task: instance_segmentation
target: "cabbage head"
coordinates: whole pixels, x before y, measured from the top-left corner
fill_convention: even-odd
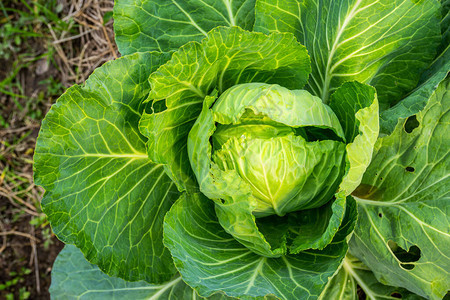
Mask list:
[[[305,90],[289,90],[278,85],[255,83],[235,85],[224,92],[210,109],[211,118],[199,118],[188,140],[188,149],[194,170],[199,168],[194,164],[202,159],[195,160],[206,153],[196,153],[201,148],[196,146],[207,143],[211,138],[213,143],[211,152],[212,162],[222,171],[233,175],[238,181],[236,185],[245,186],[252,191],[247,200],[255,206],[253,212],[257,218],[276,214],[281,217],[290,212],[319,207],[330,201],[343,177],[345,166],[345,137],[338,119],[329,106],[325,105],[320,98],[313,96]],[[210,127],[215,124],[214,134],[205,130],[199,131],[198,128]],[[208,196],[208,186],[202,185],[201,190]],[[196,173],[198,181],[202,182],[202,172]],[[200,124],[204,121],[210,121],[210,124]]]

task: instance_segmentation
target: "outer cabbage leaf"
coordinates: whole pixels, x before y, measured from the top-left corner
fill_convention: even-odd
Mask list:
[[[397,124],[398,118],[406,118],[414,115],[425,107],[429,99],[436,89],[441,81],[447,77],[450,69],[450,0],[441,0],[442,10],[441,28],[442,40],[440,45],[438,48],[438,53],[434,60],[425,72],[423,72],[418,86],[404,99],[389,109],[380,113],[380,132],[384,134],[391,134]]]
[[[449,136],[450,78],[440,84],[424,109],[417,114],[418,127],[409,132],[405,131],[407,120],[401,119],[391,135],[379,139],[375,148],[374,158],[362,180],[362,184],[355,192],[359,206],[359,221],[352,240],[351,251],[370,268],[381,283],[392,284],[406,288],[422,296],[434,299],[441,299],[450,288],[450,258],[447,250],[450,244],[450,214],[448,202],[449,192]],[[400,255],[401,248],[405,254]]]
[[[433,59],[440,41],[439,18],[440,2],[433,0],[428,1],[390,0],[347,0],[339,1],[327,0],[323,1],[311,0],[257,0],[255,29],[264,32],[292,32],[302,44],[306,46],[311,56],[313,69],[308,87],[311,92],[327,101],[332,92],[346,81],[356,80],[376,87],[382,111],[394,104],[417,85],[421,73]]]
[[[166,216],[164,231],[164,243],[170,249],[176,265],[185,281],[196,290],[202,296],[207,296],[217,291],[221,291],[228,295],[245,299],[251,299],[271,294],[283,299],[316,299],[329,279],[341,264],[347,250],[346,237],[353,229],[356,213],[354,204],[347,212],[342,226],[330,246],[321,251],[308,251],[302,252],[297,255],[289,255],[278,258],[269,258],[257,255],[239,243],[231,236],[226,233],[215,216],[214,203],[200,194],[189,195],[183,194]]]
[[[438,49],[438,53],[443,53],[450,48],[450,0],[441,0],[441,21],[440,25],[441,29],[442,41]]]
[[[52,270],[52,283],[49,290],[52,299],[78,299],[82,300],[93,299],[99,300],[122,299],[129,299],[142,300],[146,299],[159,300],[186,300],[205,299],[198,296],[196,292],[183,282],[181,278],[177,275],[172,280],[155,286],[143,281],[135,282],[129,282],[119,278],[114,277],[110,277],[104,273],[96,266],[86,261],[81,251],[72,245],[66,245],[55,260]],[[221,294],[216,294],[206,299],[217,300],[234,299]]]
[[[268,220],[269,224],[262,227],[267,220],[262,220],[258,225],[253,213],[256,207],[255,199],[251,197],[252,192],[249,184],[245,182],[235,170],[224,170],[211,160],[211,150],[210,138],[215,129],[214,118],[232,119],[231,115],[219,114],[216,118],[214,110],[208,108],[216,98],[207,97],[201,114],[190,132],[188,142],[189,159],[200,185],[200,190],[209,198],[216,202],[216,212],[221,225],[241,243],[256,253],[269,257],[277,257],[286,253],[287,249],[287,230],[290,229],[291,234],[297,232],[299,236],[303,233],[297,227],[305,221],[301,221],[292,228],[284,225],[286,221]],[[302,238],[290,237],[294,241],[291,249],[292,253],[311,248],[322,248],[330,242],[338,229],[344,215],[346,203],[345,197],[337,196],[342,200],[333,202],[333,207],[314,210],[308,210],[297,212],[294,219],[307,219],[320,214],[321,221],[317,223],[324,230],[319,230],[313,235],[306,235]],[[332,164],[335,173],[331,178],[341,178],[343,170],[343,144],[342,143],[341,155],[325,152],[324,157],[305,184],[311,185],[312,189],[316,188],[315,180],[320,180],[323,168],[329,170]],[[281,121],[281,116],[296,115],[288,112],[294,105],[296,98],[286,98],[283,105],[274,106],[268,105],[265,109],[263,104],[268,99],[261,99],[254,102],[250,107],[257,107],[259,112],[268,113],[272,106],[277,108],[285,113],[279,112],[279,121]],[[290,120],[287,116],[286,122],[292,121],[292,126],[301,125],[301,118]],[[315,114],[310,109],[305,112],[298,110],[300,114]],[[332,200],[333,189],[328,197],[321,197],[328,201]],[[248,99],[251,103],[252,97],[240,97],[240,99]],[[329,189],[334,188],[328,181]],[[263,232],[273,232],[268,236]],[[309,225],[304,230],[309,231]],[[340,181],[334,186],[335,190]],[[320,191],[318,196],[323,196]],[[327,196],[329,191],[325,189]],[[227,110],[232,113],[232,109]]]
[[[288,229],[290,233],[288,237],[293,240],[289,245],[289,253],[293,254],[297,254],[301,251],[312,249],[323,249],[332,241],[334,236],[340,227],[346,210],[352,210],[354,205],[354,200],[350,198],[346,198],[341,195],[337,194],[335,199],[320,207],[313,209],[293,213],[288,215]],[[277,234],[277,230],[272,231]]]
[[[237,26],[252,31],[254,20],[254,12],[255,0],[224,0],[220,1],[210,0],[172,0],[168,1],[148,0],[116,0],[114,7],[114,27],[117,44],[120,52],[124,55],[136,52],[157,51],[166,52],[177,49],[186,43],[192,41],[199,41],[204,38],[211,29],[218,26]]]
[[[389,286],[379,283],[369,268],[357,259],[349,254],[344,258],[343,266],[335,276],[328,283],[326,287],[320,296],[318,300],[326,300],[330,299],[337,300],[356,300],[360,299],[358,292],[358,285],[364,292],[367,300],[383,300],[388,299],[395,300],[399,298],[409,300],[420,300],[425,299],[415,294],[414,294],[403,288]]]
[[[290,34],[273,34],[269,36],[259,33],[248,32],[236,27],[230,28],[221,27],[211,31],[201,44],[194,42],[186,44],[173,54],[172,59],[151,75],[150,79],[152,90],[149,99],[156,101],[165,99],[166,110],[143,114],[140,126],[141,132],[149,138],[148,151],[151,159],[157,162],[165,164],[167,173],[177,183],[179,190],[189,190],[197,185],[192,181],[193,175],[189,164],[186,147],[188,133],[201,111],[203,99],[215,89],[222,92],[231,86],[245,82],[268,82],[300,88],[306,83],[310,69],[310,62],[305,47],[297,43],[294,37]]]
[[[372,158],[373,148],[377,139],[379,130],[378,103],[376,92],[374,88],[370,86],[356,82],[347,82],[337,89],[335,93],[331,96],[331,100],[329,104],[338,118],[344,130],[347,143],[346,149],[348,169],[339,187],[347,196],[360,184],[362,177]]]
[[[440,82],[446,78],[450,70],[450,44],[449,42],[443,52],[438,55],[431,65],[422,75],[419,85],[404,99],[394,106],[387,110],[383,111],[380,115],[380,132],[386,134],[391,134],[397,124],[398,118],[406,118],[412,116],[424,108],[432,94],[434,93]],[[450,15],[448,18],[450,21]]]
[[[145,138],[138,131],[138,124],[143,108],[142,102],[147,96],[150,90],[148,75],[167,60],[167,56],[156,53],[145,53],[124,57],[106,64],[94,72],[83,87],[75,85],[67,90],[52,107],[43,122],[38,139],[34,158],[35,182],[46,190],[42,203],[43,210],[47,215],[54,232],[63,242],[77,245],[90,262],[98,265],[102,271],[112,276],[118,276],[127,280],[143,280],[154,282],[169,280],[176,271],[169,252],[162,243],[162,219],[178,195],[175,185],[165,174],[162,166],[150,161],[145,151]]]

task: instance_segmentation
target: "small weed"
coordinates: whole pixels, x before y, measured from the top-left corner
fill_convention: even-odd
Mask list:
[[[54,35],[61,36],[65,34],[77,34],[77,27],[72,19],[62,20],[59,16],[63,9],[63,5],[56,0],[21,0],[19,1],[0,1],[0,56],[3,64],[7,62],[7,68],[0,72],[0,94],[4,95],[9,103],[3,103],[5,99],[0,99],[0,103],[13,113],[3,113],[0,117],[0,128],[10,128],[11,119],[22,119],[26,117],[32,120],[40,121],[54,98],[63,90],[62,85],[54,76],[59,66],[54,60],[55,47],[52,42]],[[35,76],[31,76],[22,72],[27,69],[26,73],[33,72]],[[35,83],[29,80],[35,77]],[[46,67],[39,69],[39,64]]]
[[[22,267],[19,272],[10,272],[9,274],[10,280],[8,280],[4,283],[0,284],[0,291],[11,291],[5,295],[6,299],[12,299],[14,300],[14,290],[15,292],[17,286],[22,283],[24,282],[24,277],[32,272],[29,268]],[[19,287],[18,290],[19,299],[24,300],[29,299],[31,293],[28,291],[26,287]]]
[[[45,250],[48,250],[49,246],[53,244],[53,240],[52,239],[53,235],[50,228],[48,227],[44,229],[43,229],[41,233],[44,240],[43,245]]]

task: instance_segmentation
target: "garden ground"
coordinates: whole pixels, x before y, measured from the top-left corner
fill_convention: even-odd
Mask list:
[[[49,299],[50,273],[54,259],[63,246],[52,233],[50,226],[40,208],[39,202],[43,194],[43,189],[34,185],[32,177],[32,162],[35,144],[41,121],[50,107],[66,88],[76,83],[82,83],[96,67],[119,56],[113,40],[112,17],[113,0],[0,0],[0,271],[0,299]]]

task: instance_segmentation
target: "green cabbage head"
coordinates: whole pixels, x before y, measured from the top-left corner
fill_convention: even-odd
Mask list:
[[[248,186],[251,191],[248,201],[254,205],[253,214],[258,217],[273,215],[283,216],[287,213],[321,206],[328,202],[336,191],[344,173],[345,165],[345,137],[338,119],[330,107],[324,104],[319,97],[312,96],[307,90],[290,90],[279,85],[259,83],[247,83],[234,86],[225,91],[210,108],[213,118],[208,120],[216,126],[214,133],[193,131],[190,137],[190,152],[198,151],[194,140],[212,138],[212,161],[224,172],[236,173],[239,184]],[[197,174],[197,177],[201,183],[201,174]]]

